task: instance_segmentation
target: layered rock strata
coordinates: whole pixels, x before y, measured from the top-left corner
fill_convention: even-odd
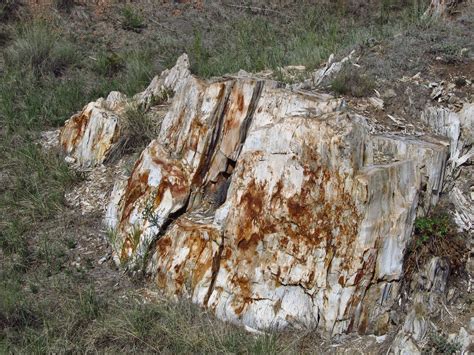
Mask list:
[[[130,270],[147,272],[160,288],[169,295],[186,297],[211,310],[220,318],[258,329],[283,328],[287,326],[318,327],[331,334],[353,331],[383,333],[388,325],[390,308],[397,299],[405,249],[410,238],[416,214],[424,214],[436,203],[442,188],[449,143],[446,139],[428,137],[416,138],[391,134],[373,133],[367,119],[344,108],[342,100],[328,95],[291,91],[276,82],[248,77],[230,77],[207,81],[189,75],[185,59],[171,71],[179,79],[166,81],[170,74],[162,75],[159,86],[175,92],[170,108],[163,120],[159,134],[140,155],[127,181],[116,182],[108,208],[105,222],[110,227],[115,261]],[[107,157],[107,151],[100,143],[90,144],[90,136],[114,144],[114,135],[103,133],[91,118],[82,129],[76,129],[74,117],[62,132],[61,141],[67,153],[72,153],[84,165],[97,164]],[[133,99],[150,105],[157,90],[148,89]],[[117,121],[112,114],[100,116],[113,126]],[[120,108],[111,111],[120,117]],[[96,132],[87,135],[70,132]]]

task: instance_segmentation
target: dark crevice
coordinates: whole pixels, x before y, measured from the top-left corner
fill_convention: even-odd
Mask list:
[[[219,105],[216,109],[211,123],[214,127],[209,145],[206,153],[204,162],[200,164],[192,183],[192,187],[196,190],[190,193],[186,202],[180,209],[169,215],[150,245],[149,250],[153,250],[162,236],[165,235],[174,222],[191,208],[192,209],[196,197],[201,194],[208,195],[216,208],[222,205],[226,200],[228,191],[232,177],[232,173],[236,166],[236,162],[244,144],[258,104],[264,85],[264,81],[257,81],[252,96],[246,116],[241,125],[239,139],[239,144],[237,148],[233,159],[227,159],[226,170],[220,173],[216,182],[212,182],[206,186],[201,186],[202,181],[208,171],[222,136],[222,132],[225,119],[230,103],[229,99],[235,82],[225,88],[225,92]],[[204,304],[206,307],[213,290],[220,267],[221,258],[224,247],[224,234],[222,231],[221,240],[218,253],[213,257],[211,282],[207,293],[204,300]],[[147,253],[148,259],[153,253]],[[148,265],[148,260],[145,260],[144,265]]]
[[[179,217],[185,213],[188,207],[190,199],[190,198],[189,194],[187,199],[181,208],[174,212],[169,214],[168,217],[161,227],[160,231],[157,235],[155,239],[159,240],[167,231],[173,222],[179,218]]]
[[[226,172],[220,174],[225,178],[225,181],[217,190],[218,201],[216,201],[218,206],[222,205],[226,201],[228,189],[230,185],[232,177],[232,173],[236,166],[236,162],[238,158],[247,137],[248,131],[253,119],[257,105],[263,89],[264,83],[263,81],[258,81],[255,86],[246,116],[241,125],[240,132],[239,146],[237,147],[236,154],[234,159],[228,159],[227,162]],[[211,282],[204,300],[204,306],[207,307],[210,298],[214,289],[216,280],[220,269],[221,260],[224,247],[224,230],[221,233],[221,243],[218,252],[213,259],[211,273],[212,271]],[[224,110],[222,115],[225,115],[226,110]],[[220,128],[216,131],[220,133]],[[223,118],[219,121],[223,122]]]
[[[147,266],[149,262],[149,258],[152,257],[153,253],[152,251],[155,249],[158,242],[167,232],[175,221],[184,214],[186,213],[188,206],[190,202],[190,195],[188,195],[187,199],[181,208],[174,212],[169,214],[167,218],[160,228],[159,232],[155,235],[153,239],[150,243],[145,254],[143,262],[143,271],[145,271]]]
[[[231,175],[225,172],[221,172],[214,181],[204,186],[201,191],[201,196],[205,200],[211,203],[214,208],[216,209],[220,206],[225,202],[227,193],[231,179]]]
[[[208,171],[213,158],[215,153],[215,150],[222,135],[222,129],[225,117],[228,110],[229,100],[230,95],[233,87],[235,85],[235,81],[230,85],[226,87],[224,96],[214,114],[213,115],[213,119],[210,126],[214,126],[212,133],[210,142],[206,152],[203,156],[205,157],[205,161],[199,167],[197,171],[193,180],[193,185],[197,186],[201,183],[205,175]],[[213,123],[217,120],[216,124]]]
[[[237,153],[235,157],[235,161],[237,161],[243,146],[247,137],[248,131],[252,122],[258,102],[262,92],[264,85],[264,81],[257,81],[254,89],[253,93],[246,116],[241,126],[240,131],[239,147],[237,149]]]
[[[211,269],[212,275],[211,282],[206,295],[203,302],[204,306],[207,307],[210,297],[214,289],[215,284],[220,268],[221,259],[224,248],[224,232],[222,232],[221,235],[221,244],[219,245],[219,249],[216,255],[214,256]]]
[[[204,187],[204,193],[207,194],[211,192],[213,202],[218,208],[226,201],[227,193],[232,177],[232,173],[235,168],[237,160],[247,136],[262,91],[264,83],[263,81],[257,81],[255,85],[246,116],[242,122],[239,132],[239,142],[234,155],[233,159],[228,158],[225,171],[220,173],[216,181]],[[230,102],[227,101],[221,117],[219,120],[219,127],[214,131],[219,133],[216,137],[212,136],[215,141],[213,148],[208,151],[212,153],[207,156],[207,165],[209,166],[216,149],[218,141],[222,134],[221,130],[225,119],[225,115]]]
[[[236,165],[236,161],[232,160],[233,159],[228,159],[227,164],[227,168],[226,172],[229,172],[230,175],[230,171],[233,171],[235,169]]]

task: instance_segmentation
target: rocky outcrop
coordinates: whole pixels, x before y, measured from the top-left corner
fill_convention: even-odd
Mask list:
[[[461,230],[470,231],[474,228],[474,192],[472,182],[474,178],[474,170],[473,166],[474,158],[474,104],[470,103],[466,103],[459,112],[456,113],[445,108],[429,107],[423,112],[422,120],[430,126],[435,134],[444,136],[449,139],[450,151],[448,166],[446,171],[449,177],[449,183],[445,189],[449,196],[450,201],[454,207],[454,217],[457,224]]]
[[[158,135],[141,154],[127,179],[116,182],[107,210],[106,221],[111,231],[115,260],[131,271],[144,271],[169,295],[186,297],[211,310],[220,318],[258,329],[283,328],[287,326],[318,327],[331,335],[351,331],[385,333],[388,326],[390,308],[398,298],[404,253],[410,239],[415,215],[426,213],[437,201],[442,189],[449,142],[442,138],[405,136],[394,133],[376,131],[367,119],[346,109],[343,101],[329,95],[289,90],[276,82],[250,77],[229,77],[206,81],[189,74],[186,61],[183,56],[175,68],[159,77],[145,92],[135,96],[132,100],[146,106],[153,106],[153,98],[165,89],[175,93]],[[91,137],[100,137],[113,145],[120,129],[114,135],[101,133],[104,127],[116,127],[121,108],[119,104],[106,115],[102,104],[80,129],[73,118],[66,125],[61,136],[64,148],[83,165],[94,165],[106,158],[108,150],[91,143]],[[109,123],[93,124],[96,115]],[[89,130],[90,134],[75,134]]]
[[[125,97],[117,92],[112,92],[105,100],[102,98],[85,106],[81,112],[71,117],[65,124],[60,133],[60,144],[62,148],[69,157],[69,161],[73,162],[82,167],[89,167],[101,164],[120,136],[119,113],[124,108],[125,102]]]
[[[461,327],[458,333],[452,333],[448,335],[443,335],[436,325],[429,319],[438,318],[443,319],[443,313],[447,316],[452,317],[446,305],[448,290],[447,284],[450,271],[448,263],[443,258],[433,257],[413,277],[411,283],[407,285],[410,296],[405,304],[407,316],[392,343],[389,353],[398,354],[444,353],[455,353],[468,354],[470,349],[474,336],[468,333],[465,328]]]
[[[106,99],[101,98],[85,106],[81,112],[67,120],[59,135],[60,143],[63,150],[68,156],[68,160],[81,168],[90,168],[101,164],[119,143],[123,124],[121,118],[128,105],[147,107],[156,101],[160,101],[174,94],[180,84],[184,83],[186,78],[190,75],[188,57],[184,54],[177,61],[176,65],[172,69],[163,71],[160,75],[155,77],[147,88],[142,92],[130,99],[118,92],[111,92]]]

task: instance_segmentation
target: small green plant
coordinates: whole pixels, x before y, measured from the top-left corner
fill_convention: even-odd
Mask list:
[[[52,240],[47,236],[40,236],[39,247],[38,251],[36,256],[38,260],[42,261],[48,266],[45,270],[46,275],[49,276],[56,274],[61,271],[66,258],[66,253],[62,244]]]
[[[355,97],[360,97],[369,96],[372,92],[375,87],[375,83],[373,79],[367,75],[361,74],[358,69],[354,68],[349,65],[345,65],[341,70],[331,82],[331,89],[335,92],[342,95],[351,95]]]
[[[440,44],[435,44],[431,47],[430,52],[434,54],[441,54],[454,56],[458,54],[461,48],[456,44],[450,43],[442,43]]]
[[[101,298],[100,299],[92,287],[88,288],[79,294],[78,304],[78,308],[81,318],[88,321],[96,319],[100,314],[104,307],[104,304]]]
[[[433,351],[437,354],[453,354],[457,353],[461,350],[462,346],[458,341],[454,340],[450,340],[445,336],[439,333],[435,332],[431,332],[429,335],[429,342],[427,346],[429,350]]]
[[[172,89],[168,88],[163,88],[159,94],[160,95],[152,96],[152,98],[150,104],[150,106],[160,105],[167,102],[171,98],[173,97],[174,93],[174,91]]]
[[[204,45],[202,40],[202,36],[201,32],[195,32],[194,37],[192,49],[191,53],[194,60],[194,70],[197,71],[203,70],[208,64],[210,56]]]
[[[138,225],[134,225],[130,234],[131,240],[133,247],[133,248],[137,248],[138,244],[139,246],[141,235],[142,235],[142,231]]]
[[[73,249],[77,246],[77,242],[74,238],[70,237],[68,237],[67,239],[66,237],[65,244],[68,249]]]
[[[415,220],[415,228],[416,244],[418,247],[423,245],[429,241],[433,238],[445,238],[448,234],[450,226],[448,216],[442,215],[443,216],[427,217],[420,217]]]
[[[133,31],[138,33],[141,32],[145,25],[143,17],[130,6],[130,5],[126,5],[122,10],[122,27],[123,29]]]
[[[117,240],[118,233],[117,229],[113,228],[109,228],[106,232],[106,236],[107,240],[112,247],[115,247],[115,244]]]
[[[154,204],[157,195],[157,191],[155,191],[148,199],[142,212],[142,215],[143,219],[149,222],[151,227],[154,227],[161,228],[164,222],[161,216],[155,211]]]
[[[420,217],[415,220],[413,236],[408,246],[404,264],[405,276],[409,279],[420,266],[425,264],[429,259],[435,256],[445,259],[448,263],[452,273],[458,273],[463,269],[467,252],[466,240],[463,235],[457,232],[449,216],[435,210],[431,214],[424,217]]]
[[[462,48],[456,43],[440,43],[432,46],[429,51],[432,54],[440,56],[445,63],[449,64],[453,64],[458,62],[462,60],[461,51]]]
[[[114,52],[103,52],[98,55],[97,59],[94,63],[93,70],[100,75],[107,76],[109,77],[114,75],[121,71],[125,66],[125,61],[121,56]]]

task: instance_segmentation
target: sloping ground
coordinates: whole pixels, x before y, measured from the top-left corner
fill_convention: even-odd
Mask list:
[[[455,131],[438,131],[446,126],[443,115],[427,111],[425,122],[447,138],[441,139],[426,133],[419,137],[390,131],[390,127],[371,126],[370,120],[344,109],[341,100],[327,95],[293,92],[274,82],[245,76],[204,82],[189,74],[187,56],[182,56],[172,70],[157,77],[146,91],[135,96],[131,101],[153,102],[152,96],[171,89],[175,93],[158,135],[141,154],[127,180],[117,182],[107,212],[107,224],[111,229],[115,261],[129,270],[147,272],[165,293],[187,297],[213,311],[221,318],[259,329],[283,328],[287,326],[319,327],[332,335],[353,331],[384,334],[389,326],[391,309],[399,296],[404,254],[410,239],[417,208],[419,216],[426,214],[437,202],[442,188],[448,154],[453,165],[464,165],[458,157],[470,154],[469,114],[460,113]],[[83,123],[83,114],[73,117],[62,130],[61,139],[72,160],[81,166],[92,166],[105,159],[116,138],[102,133],[110,123],[115,127],[120,122],[98,112]],[[96,116],[105,121],[94,130]],[[93,159],[83,159],[85,151],[92,154]],[[93,142],[84,148],[82,141]]]
[[[342,180],[349,182],[360,175],[363,185],[372,186],[372,192],[380,192],[373,182],[380,182],[382,187],[392,177],[396,186],[401,182],[389,171],[397,172],[404,171],[399,167],[414,164],[419,167],[419,162],[427,160],[429,164],[413,174],[413,183],[418,179],[424,182],[420,194],[419,216],[425,214],[431,203],[438,199],[440,176],[438,170],[428,168],[440,164],[439,159],[447,151],[446,142],[451,141],[451,147],[459,147],[459,152],[464,152],[465,136],[457,145],[455,132],[448,133],[449,139],[436,137],[428,142],[419,134],[436,133],[446,136],[446,131],[441,125],[433,130],[418,119],[427,102],[431,101],[430,95],[437,87],[441,94],[434,105],[448,107],[453,113],[440,109],[428,109],[425,121],[431,121],[431,112],[436,123],[449,117],[449,124],[455,123],[459,116],[455,113],[467,102],[472,101],[471,58],[459,54],[469,41],[469,37],[458,32],[449,30],[449,36],[440,36],[437,25],[416,30],[422,35],[403,33],[386,43],[371,39],[361,47],[363,54],[357,62],[363,68],[369,68],[375,72],[378,93],[369,99],[346,96],[345,100],[350,108],[349,114],[341,107],[324,107],[330,114],[324,114],[312,109],[333,100],[339,102],[324,95],[294,93],[302,98],[300,104],[310,107],[309,113],[300,118],[301,111],[288,116],[282,108],[275,109],[281,117],[282,122],[273,129],[269,126],[259,127],[255,131],[238,120],[230,135],[222,134],[222,128],[216,127],[217,119],[199,129],[191,124],[196,141],[186,142],[185,129],[175,119],[182,108],[177,103],[167,120],[174,123],[162,132],[172,127],[177,129],[171,134],[166,136],[167,142],[174,142],[171,151],[179,150],[181,154],[170,154],[170,147],[163,147],[163,140],[153,143],[141,163],[134,168],[133,164],[138,159],[136,155],[129,156],[121,138],[128,134],[126,125],[120,125],[125,112],[113,104],[125,98],[114,94],[106,100],[95,103],[91,111],[86,111],[78,127],[95,137],[91,140],[85,139],[81,133],[75,141],[81,141],[81,153],[74,158],[85,163],[96,153],[94,163],[101,162],[105,155],[110,156],[97,168],[87,168],[82,181],[76,182],[66,195],[66,200],[74,209],[46,223],[35,216],[28,218],[34,232],[25,233],[28,239],[30,254],[27,258],[15,253],[11,259],[3,247],[13,231],[7,219],[2,234],[2,250],[0,257],[4,266],[2,273],[3,295],[0,310],[2,330],[0,348],[46,351],[82,351],[86,349],[108,349],[112,351],[152,351],[237,352],[241,351],[264,352],[313,351],[317,348],[326,352],[360,351],[375,352],[385,351],[392,345],[392,351],[396,352],[404,348],[416,353],[420,348],[448,351],[467,339],[465,333],[470,331],[468,326],[472,310],[469,306],[471,301],[466,275],[453,278],[454,269],[450,270],[449,255],[444,253],[443,258],[433,259],[423,267],[424,261],[419,259],[420,264],[414,267],[420,271],[411,277],[419,282],[410,283],[407,293],[402,293],[401,301],[393,297],[402,306],[387,313],[390,301],[380,307],[379,322],[374,325],[372,319],[366,332],[376,331],[378,335],[388,332],[386,336],[350,336],[331,340],[319,338],[311,328],[255,338],[238,329],[219,323],[196,309],[170,303],[164,299],[158,299],[148,290],[142,291],[137,301],[129,279],[105,263],[109,257],[105,240],[106,234],[114,246],[115,256],[127,260],[130,269],[143,269],[142,259],[149,267],[147,271],[155,275],[153,284],[164,285],[168,293],[194,297],[199,303],[210,302],[213,291],[221,291],[220,300],[225,299],[229,290],[237,296],[230,305],[231,313],[222,317],[253,325],[263,315],[278,318],[281,326],[291,323],[304,326],[305,322],[331,325],[332,319],[338,319],[335,333],[346,326],[345,319],[351,313],[357,324],[357,313],[350,309],[345,316],[338,309],[325,319],[315,319],[316,310],[309,318],[294,310],[292,299],[294,294],[301,299],[312,299],[316,291],[315,283],[316,277],[299,273],[300,266],[306,267],[305,250],[296,250],[294,241],[283,241],[282,234],[314,236],[313,229],[326,236],[326,241],[338,235],[345,236],[347,231],[333,231],[307,222],[306,214],[298,211],[321,211],[334,201],[328,196],[339,196],[340,192],[329,187],[322,190],[314,190],[301,201],[301,193],[308,190],[306,182],[312,187],[315,181],[332,182],[339,187],[341,178],[334,175],[333,168],[325,169],[324,166],[334,155],[364,165],[349,166],[342,176]],[[166,221],[153,208],[153,204],[148,204],[157,196],[151,191],[158,182],[164,194],[159,212],[168,211],[170,186],[177,180],[164,181],[156,175],[145,182],[141,181],[135,193],[142,196],[130,205],[135,209],[137,219],[149,224],[150,228],[137,229],[130,235],[131,223],[125,219],[117,231],[106,233],[100,223],[106,209],[113,183],[118,180],[126,182],[129,176],[139,176],[148,167],[167,172],[165,161],[156,162],[156,154],[171,161],[189,176],[198,177],[189,183],[190,190],[183,193],[190,197],[183,204],[191,210],[187,212],[172,205]],[[86,7],[73,7],[72,15],[65,16],[74,32],[94,39],[86,44],[96,48],[98,42],[105,41],[114,51],[152,37],[156,23],[145,17],[146,28],[140,33],[121,29],[123,20],[117,8],[103,9],[94,14],[89,13]],[[189,40],[192,36],[189,25],[209,15],[205,23],[214,26],[217,19],[225,19],[225,15],[238,17],[251,12],[261,20],[281,16],[258,3],[254,9],[232,7],[220,7],[213,2],[212,7],[218,12],[209,12],[204,8],[165,4],[161,11],[146,11],[146,3],[141,14],[152,13],[160,17],[160,24],[166,26],[162,32],[175,33],[178,38],[181,29],[185,30]],[[314,156],[308,156],[309,148],[303,145],[304,149],[295,151],[295,145],[287,146],[283,143],[287,137],[277,128],[292,129],[295,137],[313,141],[326,131],[326,136],[349,138],[332,144],[334,154],[329,156],[326,149]],[[209,82],[195,78],[189,81],[200,83],[199,88],[223,85],[228,88],[246,86],[253,90],[256,82],[261,82],[266,92],[275,84],[263,78],[273,74],[267,72],[244,78],[233,77],[215,80]],[[464,203],[468,210],[472,204],[469,199],[473,171],[465,168],[469,163],[469,159],[452,175],[463,177],[456,180],[458,191],[451,195]],[[204,74],[217,63],[216,58],[222,59],[222,53],[208,61],[210,53],[200,53],[200,42],[196,40],[192,56],[193,68]],[[309,245],[309,250],[318,252],[322,260],[330,259],[337,262],[327,267],[336,270],[338,266],[337,248],[323,241]],[[357,150],[352,152],[354,137],[341,131],[340,123],[344,123],[349,131],[362,133],[365,153],[362,161],[352,158]],[[219,152],[223,148],[225,158],[217,154],[212,155],[212,168],[219,174],[197,174],[194,170],[210,162],[201,162],[198,152],[206,151]],[[115,200],[110,206],[119,206],[118,210],[108,209],[114,214],[123,215],[125,202],[118,203],[128,189],[119,183],[114,192]],[[230,234],[245,228],[257,231],[255,238],[246,238],[222,241],[222,234],[226,232]],[[3,186],[1,192],[10,191],[13,181],[10,167],[14,167],[20,174],[19,164],[7,165],[7,170],[0,175]],[[246,256],[245,249],[260,256],[269,271],[258,274],[251,272],[256,262]],[[236,106],[236,113],[240,105],[231,105],[234,99],[230,97],[216,99],[213,114],[204,109],[209,118],[224,107]],[[310,162],[309,171],[311,176],[302,180],[302,190],[290,183],[306,163]],[[263,153],[261,160],[256,152],[262,147],[249,145],[252,137],[268,137],[264,144],[273,148]],[[361,280],[356,287],[359,293],[363,289],[373,290],[386,283],[386,279],[378,280],[374,279],[372,283]],[[98,98],[98,94],[90,94],[74,98],[75,105],[63,110],[67,113],[72,112],[91,97]],[[341,284],[335,282],[333,275],[328,275],[327,280],[334,283],[339,290],[355,288],[346,276]],[[271,294],[268,300],[252,296],[261,294],[263,289],[276,287],[281,287],[282,293]],[[345,300],[337,295],[326,302],[315,302],[323,309],[334,309],[334,304]],[[155,112],[164,107],[154,106],[156,102],[144,100],[146,116],[155,116]],[[418,245],[418,239],[423,246],[424,235],[418,232],[419,218],[415,224],[415,234],[408,249]],[[452,28],[469,33],[469,16],[465,17]],[[247,145],[246,150],[236,149],[240,154],[230,154],[236,141],[241,142],[241,132],[246,132],[243,146]],[[357,212],[372,205],[359,195],[347,199],[358,201]],[[86,81],[84,88],[97,85],[83,66],[80,72]],[[274,255],[288,267],[286,278],[275,266]],[[90,54],[93,58],[84,57],[84,63],[102,61],[98,54],[84,49],[84,54]],[[164,231],[159,235],[159,242],[148,247],[147,232],[151,239],[157,229]],[[33,169],[27,170],[36,184],[39,175],[40,188],[45,176]],[[395,287],[384,287],[384,295],[390,298],[398,292],[396,282],[391,282]],[[204,104],[200,100],[184,110],[201,112]],[[222,204],[227,196],[228,204],[247,206],[244,210],[227,209]],[[261,225],[256,228],[256,221],[272,226],[270,238],[268,232],[260,233]],[[330,221],[346,222],[337,212],[326,216]],[[150,85],[157,90],[142,97],[161,96],[161,85]],[[166,51],[159,54],[175,59],[175,54],[182,50],[173,46],[172,53]],[[286,96],[289,91],[277,87],[271,96]],[[441,205],[452,211],[446,194],[441,194]],[[293,157],[287,169],[278,170],[282,161],[286,161],[289,156]],[[157,252],[145,254],[138,253],[135,244],[141,243],[144,251]],[[241,52],[253,59],[265,61],[265,57],[255,57],[241,48]],[[116,89],[115,85],[103,87],[98,91],[105,97],[105,90]],[[44,163],[44,159],[34,155],[29,162]],[[116,57],[107,57],[112,67],[123,65],[114,61]],[[390,212],[374,208],[373,217]],[[182,89],[181,102],[193,93]],[[183,262],[180,251],[189,248],[188,256]],[[54,116],[56,112],[49,112],[51,122],[62,122]],[[465,252],[462,248],[459,256],[460,264],[464,264]],[[210,50],[209,39],[206,35],[203,40],[206,50]],[[225,65],[217,69],[224,74],[232,66]],[[268,210],[259,207],[259,200],[273,208]],[[141,305],[141,300],[151,298],[155,301],[150,304]],[[22,205],[17,214],[30,210],[30,206]],[[66,68],[66,74],[59,74],[59,80],[69,79],[69,74]],[[255,178],[255,168],[262,173],[262,181]],[[51,179],[57,179],[57,173],[49,167]],[[55,183],[48,187],[62,193],[59,186]],[[368,294],[359,304],[369,304],[370,298]],[[229,228],[224,217],[227,213],[232,222]],[[398,194],[393,199],[399,206],[402,199]],[[356,218],[351,229],[356,230],[360,225]],[[17,134],[12,147],[22,142]],[[125,91],[130,94],[138,91],[130,86]],[[451,190],[453,182],[447,181],[446,192]],[[329,245],[329,255],[324,257],[322,252]],[[236,70],[245,62],[235,60]],[[369,262],[367,270],[375,275],[377,268],[371,269]],[[114,74],[106,80],[114,82],[118,77]],[[320,294],[332,294],[325,289],[319,288]],[[234,166],[238,158],[247,163]],[[96,151],[96,142],[106,143]],[[400,332],[396,342],[392,342],[399,327]],[[339,206],[336,199],[335,207],[343,210],[347,205]],[[233,275],[231,279],[222,276],[223,272]],[[449,237],[443,234],[449,243],[457,239]],[[19,289],[13,277],[20,277]],[[210,142],[216,143],[219,148],[210,148]],[[132,280],[136,280],[140,273],[133,273]],[[194,326],[182,317],[193,319]],[[350,275],[350,270],[342,270],[345,276]],[[374,99],[383,99],[383,109],[380,109],[380,101]],[[402,163],[409,155],[411,163]],[[440,255],[435,243],[434,255]],[[195,122],[185,115],[185,122]],[[29,157],[30,152],[22,150],[22,154]],[[28,180],[22,178],[23,190]],[[31,199],[35,205],[44,201]],[[215,256],[219,256],[223,263],[217,263]],[[417,53],[408,55],[403,50],[412,51]],[[268,97],[257,101],[268,103]],[[161,113],[152,119],[163,119]],[[244,316],[235,314],[241,308]],[[326,219],[321,218],[322,226],[326,225]],[[189,165],[188,161],[196,162],[197,166]],[[162,257],[159,251],[167,253],[167,257]],[[242,182],[237,189],[234,181]],[[376,250],[383,251],[380,245],[376,245]],[[265,305],[260,312],[258,303]],[[234,114],[227,113],[225,121]],[[65,255],[61,244],[67,246]],[[407,319],[400,315],[411,313]],[[298,80],[302,74],[296,69]],[[133,257],[121,252],[125,249]],[[435,38],[428,41],[424,35]],[[92,125],[88,124],[89,119],[96,122]],[[74,148],[68,151],[74,157]],[[351,170],[360,172],[351,176]],[[213,64],[208,67],[200,65],[207,63]],[[353,114],[355,109],[362,117]],[[434,40],[437,45],[427,45]],[[42,107],[54,104],[50,101]],[[126,156],[120,159],[124,149]],[[310,290],[311,294],[298,290]],[[325,59],[329,52],[320,56]],[[443,47],[450,42],[452,47]],[[277,71],[276,76],[281,80],[281,76]],[[129,80],[120,75],[120,80]],[[339,151],[338,146],[347,148]],[[40,305],[36,299],[43,299]],[[387,71],[385,65],[391,63]],[[349,193],[354,189],[348,186]],[[357,123],[352,122],[355,115]],[[97,128],[104,133],[98,134]],[[164,93],[165,99],[170,93]],[[2,126],[2,132],[8,125]],[[184,156],[184,152],[193,153]],[[360,185],[361,179],[355,179]],[[20,206],[20,200],[14,206]],[[254,214],[261,218],[252,218]],[[210,241],[216,241],[209,247]],[[458,332],[461,336],[453,337]],[[265,248],[273,244],[273,248]],[[267,304],[273,305],[266,309]],[[201,172],[207,169],[197,169]]]

